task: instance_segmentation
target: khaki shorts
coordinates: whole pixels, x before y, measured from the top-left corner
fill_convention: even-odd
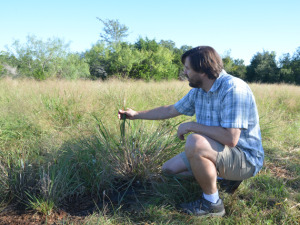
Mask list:
[[[252,177],[254,173],[255,169],[255,167],[246,160],[245,154],[243,151],[236,147],[230,148],[226,146],[222,149],[218,149],[219,151],[216,161],[216,167],[218,175],[218,176],[228,180],[243,180]],[[186,156],[185,152],[181,152],[180,155],[189,171],[193,172],[192,171],[190,164]]]

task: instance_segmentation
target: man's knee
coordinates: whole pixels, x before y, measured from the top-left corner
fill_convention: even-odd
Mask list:
[[[177,172],[177,168],[176,170],[173,165],[173,168],[172,165],[171,165],[167,162],[163,164],[161,170],[162,168],[162,172],[168,174],[172,175],[177,174],[178,170]]]
[[[207,137],[197,134],[191,134],[187,136],[186,141],[185,150],[187,158],[195,157],[199,157],[204,156],[206,147],[209,143],[206,138]]]
[[[162,171],[165,173],[175,175],[173,174],[177,174],[187,170],[186,166],[182,158],[181,153],[180,153],[169,160],[162,165]]]

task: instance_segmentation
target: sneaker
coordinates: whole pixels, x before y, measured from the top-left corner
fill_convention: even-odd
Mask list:
[[[218,180],[219,186],[220,184],[220,189],[225,191],[227,193],[232,194],[237,190],[239,186],[242,182],[243,181],[235,181],[223,179],[219,179],[221,180]]]
[[[193,202],[188,203],[184,203],[180,205],[181,210],[186,213],[191,215],[202,216],[224,216],[225,214],[225,210],[224,205],[222,199],[220,199],[216,202],[218,203],[213,203],[203,198],[200,199]]]

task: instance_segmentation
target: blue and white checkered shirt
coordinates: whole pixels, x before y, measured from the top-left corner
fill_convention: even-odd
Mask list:
[[[254,174],[254,175],[263,167],[264,153],[261,138],[261,134],[259,124],[259,117],[254,96],[249,86],[242,80],[228,74],[223,70],[218,77],[209,91],[207,92],[200,88],[194,88],[185,96],[175,104],[175,108],[179,113],[190,116],[196,115],[197,122],[207,126],[217,126],[225,128],[241,128],[241,134],[237,146],[244,152],[248,161],[256,168]]]

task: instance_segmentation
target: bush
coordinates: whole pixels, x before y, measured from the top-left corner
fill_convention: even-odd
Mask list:
[[[5,72],[4,66],[1,64],[0,65],[0,76],[2,76]]]
[[[136,78],[140,78],[146,80],[153,80],[174,79],[178,78],[178,67],[174,64],[173,63],[174,55],[169,49],[159,46],[155,52],[151,51],[145,51],[143,49],[140,53],[142,57],[141,56],[141,61],[134,64],[133,68],[130,74],[131,77]]]
[[[92,79],[102,78],[100,79],[104,80],[107,79],[108,76],[104,68],[99,64],[93,63],[95,64],[90,65],[89,69]]]
[[[79,54],[69,54],[64,58],[58,59],[60,65],[58,70],[56,76],[62,78],[71,79],[90,78],[89,66],[84,58],[81,58]]]

